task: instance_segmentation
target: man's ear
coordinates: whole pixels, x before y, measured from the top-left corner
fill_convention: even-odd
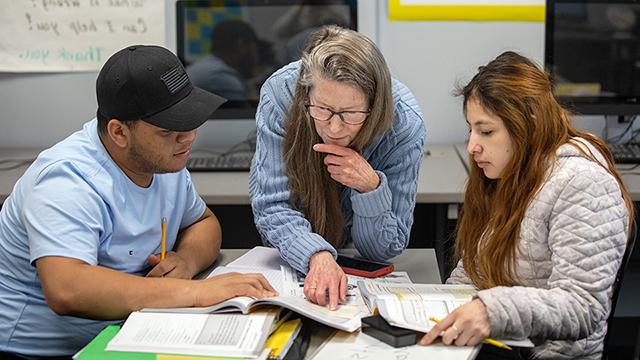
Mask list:
[[[106,127],[108,136],[115,145],[121,148],[126,148],[130,142],[131,134],[131,129],[123,122],[119,120],[114,118],[109,120]]]

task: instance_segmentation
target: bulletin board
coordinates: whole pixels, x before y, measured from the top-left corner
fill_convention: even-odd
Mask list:
[[[0,11],[0,72],[52,72],[97,71],[112,54],[124,47],[135,44],[158,45],[165,45],[165,1],[154,0],[12,0],[2,2],[2,11]]]
[[[414,21],[418,20],[437,21],[518,21],[543,22],[545,17],[545,0],[389,0],[389,19],[396,21]]]

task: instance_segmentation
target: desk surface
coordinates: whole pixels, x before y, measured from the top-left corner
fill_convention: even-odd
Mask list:
[[[427,152],[422,161],[422,166],[419,178],[417,196],[417,203],[456,203],[462,201],[462,192],[466,176],[466,170],[457,155],[454,146],[450,144],[434,144],[427,147]],[[192,172],[191,176],[196,187],[206,203],[219,205],[236,204],[250,204],[248,189],[248,172]],[[10,193],[15,183],[28,167],[28,165],[24,165],[11,170],[0,170],[0,203],[4,202]],[[0,161],[8,159],[26,160],[35,158],[40,150],[36,149],[16,149],[0,148]],[[17,163],[3,162],[0,167],[4,168]]]
[[[406,271],[414,283],[426,283],[437,284],[441,283],[440,275],[436,259],[435,250],[431,248],[412,248],[410,249],[405,249],[402,254],[390,260],[394,265],[395,271]],[[220,255],[216,261],[215,266],[228,264],[247,252],[249,249],[222,249]],[[356,249],[341,249],[339,253],[348,254],[357,254]]]

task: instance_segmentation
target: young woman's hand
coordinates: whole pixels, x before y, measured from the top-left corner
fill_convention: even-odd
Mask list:
[[[305,279],[304,286],[304,293],[308,300],[312,302],[323,306],[327,304],[327,297],[329,300],[329,305],[331,310],[336,310],[339,301],[346,302],[347,282],[347,278],[343,271],[338,265],[329,251],[320,251],[312,256],[309,262],[309,270]]]
[[[486,307],[480,299],[476,299],[456,309],[432,328],[420,341],[420,345],[427,345],[432,343],[437,337],[441,336],[443,343],[449,345],[454,344],[458,346],[474,346],[481,342],[490,335],[490,323]]]

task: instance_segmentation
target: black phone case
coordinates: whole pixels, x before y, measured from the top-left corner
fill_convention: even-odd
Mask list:
[[[337,260],[338,265],[341,266],[367,271],[373,272],[389,266],[392,264],[351,257],[339,253]]]
[[[379,340],[393,347],[403,347],[413,345],[417,343],[420,334],[413,330],[398,327],[390,325],[386,320],[379,316],[372,316],[361,318],[362,324],[362,332]]]

